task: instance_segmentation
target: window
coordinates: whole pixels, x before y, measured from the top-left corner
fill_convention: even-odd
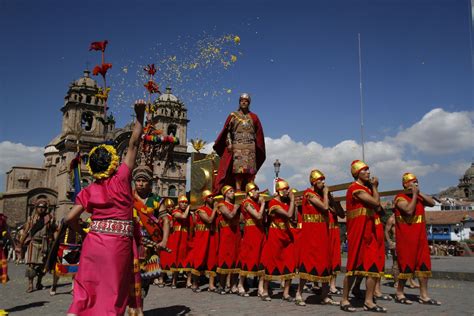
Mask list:
[[[176,187],[172,185],[171,185],[168,190],[168,196],[176,196]]]
[[[173,124],[171,124],[168,126],[167,135],[171,135],[176,136],[177,134],[177,126]]]
[[[94,118],[94,117],[93,113],[89,112],[83,112],[81,116],[81,128],[85,130],[86,131],[91,131]]]
[[[86,103],[91,103],[91,96],[88,95],[86,98]]]

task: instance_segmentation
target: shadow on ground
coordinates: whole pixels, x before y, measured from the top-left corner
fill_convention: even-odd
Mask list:
[[[143,312],[145,316],[170,315],[185,315],[191,311],[192,310],[188,307],[183,305],[176,305],[172,306],[160,308],[157,308]]]
[[[49,303],[49,301],[40,301],[38,302],[33,302],[28,304],[16,306],[12,308],[5,310],[10,313],[22,311],[31,308],[44,306],[47,303]]]

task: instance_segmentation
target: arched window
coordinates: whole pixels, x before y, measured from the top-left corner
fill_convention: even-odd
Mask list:
[[[176,188],[175,186],[171,185],[168,190],[168,196],[173,196],[173,197],[177,195]]]
[[[177,134],[177,126],[174,124],[170,124],[168,127],[167,131],[167,135],[171,135],[176,136]]]
[[[86,103],[89,103],[87,104],[91,103],[91,97],[89,94],[86,98]]]
[[[83,112],[81,116],[81,128],[85,130],[86,131],[91,131],[94,118],[94,117],[93,113],[89,112]]]

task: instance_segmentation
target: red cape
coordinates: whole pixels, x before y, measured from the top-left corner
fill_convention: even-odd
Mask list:
[[[213,186],[213,190],[214,194],[220,193],[221,188],[225,185],[230,185],[235,186],[235,179],[232,173],[232,153],[227,148],[227,135],[229,131],[229,124],[233,115],[229,115],[222,130],[216,140],[213,148],[220,157],[219,167],[217,176],[214,181]],[[263,130],[261,123],[257,115],[252,112],[249,112],[254,124],[256,136],[256,169],[258,171],[265,160],[266,154]]]

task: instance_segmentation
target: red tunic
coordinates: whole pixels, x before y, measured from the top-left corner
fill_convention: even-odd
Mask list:
[[[160,260],[160,265],[163,273],[164,272],[170,272],[172,261],[173,263],[173,258],[174,254],[166,252],[165,250],[160,250],[159,254]],[[172,225],[173,219],[171,215],[167,214],[163,216],[165,216],[168,218],[168,222],[170,226],[170,234],[168,238],[167,248],[171,249],[170,246],[170,242],[172,231]],[[162,216],[161,218],[160,216],[159,223],[163,231],[163,229],[164,221]]]
[[[210,227],[210,231],[208,251],[206,269],[205,273],[209,276],[214,276],[216,275],[218,259],[219,234],[218,231],[218,218],[217,215]]]
[[[431,269],[431,262],[426,230],[425,212],[421,196],[418,197],[414,214],[410,216],[405,215],[401,210],[395,207],[396,229],[396,249],[400,270],[399,279],[405,279],[416,277],[424,278],[432,276]],[[404,200],[410,203],[412,197],[402,193],[395,196],[395,206],[398,200]]]
[[[190,224],[189,216],[185,219],[177,218],[173,215],[177,213],[183,214],[184,212],[178,209],[172,210],[173,220],[173,229],[168,241],[168,248],[171,249],[171,272],[182,272],[184,267],[183,264],[186,258],[188,250],[188,233]]]
[[[264,270],[260,266],[261,255],[265,239],[265,231],[261,220],[256,220],[246,209],[247,205],[251,204],[258,212],[260,209],[260,205],[250,198],[243,201],[241,208],[242,213],[244,217],[244,232],[240,247],[240,252],[238,266],[240,270],[240,275],[245,276],[260,276],[264,274]]]
[[[297,220],[295,224],[293,221],[289,221],[289,227],[294,239],[294,247],[295,269],[298,269],[300,265],[300,243],[302,235],[302,226],[303,221],[302,208],[295,205],[295,210],[297,218]]]
[[[294,238],[289,227],[289,219],[277,213],[273,212],[276,207],[279,207],[288,212],[289,208],[289,204],[282,203],[276,199],[272,199],[269,203],[269,213],[271,217],[271,223],[268,232],[268,236],[262,252],[261,263],[265,270],[265,279],[270,280],[274,279],[279,280],[285,280],[293,278],[295,274]]]
[[[193,259],[194,254],[195,236],[195,230],[194,232],[195,227],[196,215],[191,212],[190,213],[188,217],[189,221],[189,225],[187,243],[187,248],[186,252],[187,252],[186,256],[182,263],[183,268],[182,271],[187,272],[191,272],[191,271],[193,267],[194,257]]]
[[[211,225],[204,222],[201,217],[200,213],[206,214],[209,218],[211,216],[213,211],[209,206],[203,205],[196,210],[195,215],[194,238],[194,242],[195,246],[193,249],[193,261],[192,268],[191,272],[195,275],[203,275],[207,268],[207,264],[209,249]]]
[[[299,257],[301,261],[299,268],[299,274],[300,278],[310,281],[317,282],[329,282],[332,274],[330,262],[330,252],[328,216],[320,209],[314,206],[310,201],[311,198],[322,200],[321,196],[311,189],[308,189],[304,192],[302,204],[302,213],[303,221],[300,246],[300,253]]]
[[[341,247],[340,232],[340,228],[338,223],[338,219],[337,215],[332,212],[329,212],[329,240],[330,248],[329,246],[330,253],[331,269],[333,274],[335,275],[340,272],[341,268]]]
[[[219,227],[219,241],[218,254],[217,273],[223,274],[238,273],[237,263],[239,254],[239,247],[241,236],[239,221],[239,215],[234,216],[231,220],[226,219],[222,214],[220,214]],[[227,202],[221,202],[218,207],[225,205],[232,214],[234,208],[234,204]]]
[[[383,273],[383,264],[380,256],[378,235],[376,231],[376,222],[375,211],[370,207],[355,197],[354,193],[360,191],[366,192],[372,196],[372,190],[354,181],[347,190],[346,199],[347,221],[348,254],[347,263],[347,276],[357,275],[375,277],[380,277]]]

